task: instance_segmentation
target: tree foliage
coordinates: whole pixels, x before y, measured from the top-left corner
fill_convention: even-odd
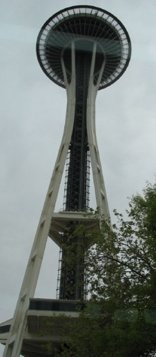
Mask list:
[[[86,257],[86,279],[88,290],[88,301],[84,310],[80,317],[71,337],[71,342],[68,346],[67,350],[62,352],[62,356],[70,356],[107,357],[152,356],[153,351],[156,350],[156,185],[147,184],[142,194],[133,196],[129,203],[129,207],[126,213],[126,219],[120,214],[115,211],[115,215],[117,219],[117,223],[111,227],[105,222],[99,234],[97,231],[91,233],[94,244],[89,248]]]

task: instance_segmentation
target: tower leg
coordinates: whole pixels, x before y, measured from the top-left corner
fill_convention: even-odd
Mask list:
[[[29,305],[29,301],[34,295],[41,265],[52,219],[54,210],[62,176],[66,158],[71,139],[74,121],[75,109],[75,85],[74,48],[72,48],[72,52],[71,54],[73,59],[72,74],[72,80],[69,85],[67,81],[63,63],[62,63],[67,89],[68,99],[67,104],[66,121],[62,140],[53,173],[48,190],[43,209],[41,215],[28,263],[22,285],[13,319],[8,339],[4,350],[3,357],[18,357],[20,354],[26,326],[26,318]]]
[[[96,136],[95,119],[95,101],[100,82],[104,70],[105,62],[105,57],[103,60],[96,83],[94,83],[95,79],[94,78],[95,65],[96,59],[96,53],[97,46],[95,42],[94,44],[92,58],[90,75],[88,91],[87,106],[87,127],[88,143],[90,151],[91,161],[95,191],[97,206],[98,211],[101,218],[107,220],[109,223],[110,219],[110,216],[107,198],[102,169]]]

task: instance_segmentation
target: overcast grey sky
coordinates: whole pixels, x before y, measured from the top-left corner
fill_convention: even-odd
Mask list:
[[[84,3],[79,1],[44,0],[0,0],[0,124],[0,211],[0,238],[1,242],[0,257],[0,321],[6,320],[12,316],[42,207],[62,135],[65,115],[66,101],[65,90],[57,86],[46,77],[39,66],[36,58],[35,49],[37,35],[43,23],[55,12],[65,7]],[[132,43],[132,57],[129,67],[119,81],[98,94],[96,116],[97,134],[110,210],[116,208],[120,211],[124,211],[127,207],[128,199],[131,195],[141,191],[147,181],[154,182],[156,171],[155,159],[156,147],[155,135],[156,131],[156,24],[155,20],[156,12],[156,0],[151,0],[99,0],[90,2],[86,0],[84,4],[96,5],[110,11],[122,21],[129,33]],[[52,242],[48,241],[44,260],[36,295],[40,297],[50,297],[55,298],[58,250]],[[62,201],[60,197],[57,208],[62,208]]]

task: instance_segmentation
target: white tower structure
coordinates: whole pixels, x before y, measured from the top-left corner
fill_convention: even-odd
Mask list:
[[[85,299],[84,284],[84,257],[89,243],[82,234],[72,234],[78,225],[83,224],[88,230],[95,226],[99,227],[101,220],[110,220],[108,204],[96,136],[95,123],[95,103],[97,92],[115,82],[123,73],[127,67],[130,59],[131,48],[129,36],[125,28],[117,18],[105,10],[92,6],[73,6],[60,11],[47,20],[41,29],[37,41],[37,57],[44,72],[52,81],[66,89],[67,97],[67,104],[66,117],[63,136],[41,215],[26,270],[13,319],[0,324],[0,342],[5,344],[4,357],[33,356],[55,356],[55,351],[60,348],[59,341],[65,337],[60,335],[58,323],[61,312],[67,317],[66,323],[69,317],[78,318],[77,305]],[[35,299],[34,295],[46,244],[48,236],[61,248],[62,252],[60,275],[59,294],[58,300]],[[65,192],[65,206],[64,211],[56,212],[55,207],[65,164],[68,159]],[[96,215],[89,212],[89,188],[90,170],[92,170],[95,190],[96,202],[98,209]],[[48,326],[45,330],[45,320]],[[72,253],[73,259],[69,259]]]

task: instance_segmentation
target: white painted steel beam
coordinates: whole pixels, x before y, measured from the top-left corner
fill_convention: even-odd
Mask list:
[[[98,77],[97,83],[94,85],[94,80],[95,66],[97,45],[94,43],[92,58],[91,65],[91,69],[89,83],[87,103],[87,126],[88,142],[90,151],[91,161],[95,191],[96,196],[97,210],[100,216],[100,219],[104,219],[110,222],[110,217],[108,204],[102,169],[99,153],[96,136],[95,117],[95,102],[97,93],[102,75],[104,70],[105,62],[105,57],[103,57],[103,61]]]
[[[27,321],[27,313],[29,305],[29,299],[34,296],[36,286],[44,253],[53,214],[64,168],[66,158],[71,139],[74,121],[75,109],[75,93],[76,87],[75,64],[75,54],[74,43],[73,41],[71,54],[72,58],[72,78],[70,83],[68,83],[64,63],[62,59],[62,66],[67,93],[67,107],[66,118],[63,136],[56,162],[50,183],[41,215],[35,237],[25,274],[16,307],[10,331],[3,355],[3,357],[18,357],[20,354],[23,339]]]

